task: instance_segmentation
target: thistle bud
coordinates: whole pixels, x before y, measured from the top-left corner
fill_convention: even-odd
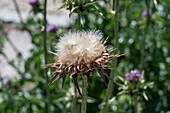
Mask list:
[[[37,4],[39,1],[40,0],[28,0],[28,3],[31,5]]]

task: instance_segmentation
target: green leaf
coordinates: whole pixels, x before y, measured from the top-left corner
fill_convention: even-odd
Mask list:
[[[74,7],[73,7],[70,12],[69,17],[70,17],[75,10],[79,8],[78,6]]]
[[[37,43],[37,39],[42,35],[39,33],[35,34],[32,38],[32,44],[33,42],[36,46],[38,42]]]
[[[114,97],[109,100],[109,104],[110,104],[116,100],[116,97]]]
[[[73,4],[75,3],[71,0],[68,0],[69,4]]]
[[[68,3],[66,1],[63,5],[58,8],[58,10],[65,8],[69,7],[68,6]]]
[[[99,10],[98,6],[94,5],[94,7],[98,12],[102,18],[105,18],[102,12],[100,11]]]
[[[123,83],[125,80],[123,77],[119,76],[118,75],[118,79],[120,79]]]
[[[146,92],[143,92],[143,95],[147,102],[149,100],[147,94],[146,96]]]
[[[124,90],[120,92],[116,95],[120,95],[125,94],[130,92],[128,91],[126,91]]]
[[[87,103],[93,103],[97,100],[89,96],[87,96]]]
[[[88,2],[85,6],[84,4],[85,7],[90,6],[95,4],[97,2],[93,2],[89,3]]]
[[[65,107],[67,109],[69,109],[70,108],[72,103],[70,102],[68,102]]]

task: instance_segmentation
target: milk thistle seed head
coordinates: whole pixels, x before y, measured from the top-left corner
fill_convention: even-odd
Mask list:
[[[77,32],[69,32],[60,37],[58,44],[56,45],[56,49],[57,53],[52,52],[55,56],[56,54],[55,61],[55,62],[49,65],[45,66],[48,67],[56,69],[52,78],[52,79],[49,84],[53,83],[57,80],[62,78],[63,79],[62,86],[63,87],[66,76],[73,78],[74,83],[80,95],[82,96],[78,85],[78,77],[79,75],[83,76],[87,76],[88,79],[91,84],[92,82],[93,81],[89,78],[95,70],[96,70],[104,81],[107,87],[107,85],[105,80],[105,76],[113,81],[104,71],[104,69],[109,69],[109,66],[104,65],[107,63],[112,64],[108,63],[113,59],[117,57],[119,57],[119,55],[110,55],[110,52],[114,51],[114,49],[110,50],[105,49],[105,44],[107,40],[103,41],[102,40],[102,33],[99,31],[87,31],[89,32],[83,31],[79,31]]]

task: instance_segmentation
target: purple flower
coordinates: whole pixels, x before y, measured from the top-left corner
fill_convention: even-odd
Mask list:
[[[75,94],[74,89],[72,86],[70,89],[69,87],[67,94],[66,95],[71,98],[72,96],[73,98]]]
[[[71,87],[67,90],[69,91],[65,94],[70,98],[71,98],[75,96],[75,91],[74,87]],[[76,91],[76,96],[79,97],[80,96],[77,90]]]
[[[147,11],[145,9],[142,13],[142,16],[145,17],[147,16]],[[153,15],[152,14],[151,10],[150,12],[149,10],[149,16]]]
[[[31,5],[37,4],[39,1],[40,0],[28,0],[28,3]]]
[[[56,25],[52,24],[47,27],[47,32],[52,32],[56,30]]]
[[[3,81],[1,82],[5,85],[9,83],[9,77],[4,77]]]
[[[141,76],[139,71],[137,70],[131,70],[131,72],[130,73],[126,73],[125,75],[125,79],[131,81],[129,82],[134,82],[132,81],[137,82],[138,82]]]

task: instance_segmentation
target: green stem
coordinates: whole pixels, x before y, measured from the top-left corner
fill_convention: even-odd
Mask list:
[[[138,103],[138,99],[137,95],[134,95],[134,113],[138,113],[138,108],[137,110]]]
[[[144,61],[145,51],[146,37],[148,31],[148,27],[150,22],[150,14],[149,16],[150,5],[149,0],[146,0],[147,14],[147,18],[144,30],[144,34],[142,42],[141,54],[140,63],[141,64],[140,71],[142,72],[144,65]]]
[[[115,20],[114,24],[115,38],[115,43],[114,41],[115,48],[117,48],[114,53],[117,54],[118,52],[118,41],[119,37],[118,24],[118,12],[119,4],[119,0],[115,0],[115,11],[114,20]],[[101,113],[105,113],[106,108],[108,105],[108,103],[112,89],[112,81],[110,80],[109,79],[108,88],[106,92],[106,96],[105,96],[103,108],[102,107]],[[116,68],[117,64],[117,59],[113,59],[114,67],[112,69],[110,78],[111,77],[112,78],[116,75],[116,71],[113,69]]]
[[[72,113],[76,113],[76,107],[77,103],[76,105],[77,99],[77,94],[76,96],[77,91],[76,93],[76,88],[75,86],[74,91],[75,93],[73,94],[75,94],[73,100],[72,104],[73,103],[72,109]]]
[[[87,78],[88,77],[84,76],[83,77],[82,89],[83,95],[82,104],[81,113],[86,113],[87,105],[86,101],[87,99]]]
[[[81,113],[86,113],[87,105],[86,101],[87,97],[87,77],[86,76],[82,76],[83,79],[82,82],[83,80],[82,87],[83,96],[81,108]],[[82,12],[78,13],[78,29],[81,30],[81,13]]]
[[[14,4],[15,8],[19,18],[20,22],[21,23],[23,28],[28,31],[28,32],[31,36],[32,38],[33,36],[33,35],[31,31],[32,30],[30,30],[26,28],[26,24],[25,24],[21,14],[20,10],[18,6],[18,4],[16,0],[12,0]]]
[[[16,0],[12,0],[16,9],[17,13],[19,17],[20,22],[24,27],[25,25],[23,19],[21,15],[21,12],[20,11]]]
[[[72,109],[72,113],[76,113],[77,111],[76,112],[77,108],[76,105],[77,107],[76,101],[77,103],[77,97],[76,92],[77,94],[76,89],[75,87],[75,95],[73,99],[73,103],[72,101],[73,104]],[[78,13],[78,29],[81,30],[81,13]]]
[[[81,13],[82,12],[78,13],[78,30],[81,30]]]
[[[45,64],[49,63],[48,62],[48,60],[47,55],[48,57],[47,52],[47,40],[46,42],[47,35],[46,31],[47,25],[47,19],[46,14],[47,10],[46,12],[47,8],[46,10],[47,6],[47,0],[44,0],[44,13],[43,11],[44,19],[44,27],[43,36],[44,34],[43,39],[44,52]],[[47,105],[48,113],[51,113],[50,106],[50,102],[51,104],[50,99],[50,92],[48,86],[48,74],[47,73],[48,71],[46,67],[45,71],[46,83],[46,87],[47,101]]]

